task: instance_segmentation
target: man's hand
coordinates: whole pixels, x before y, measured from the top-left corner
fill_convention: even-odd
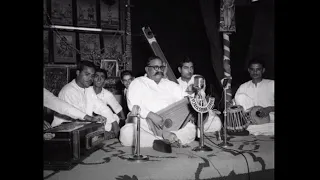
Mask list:
[[[100,115],[96,115],[98,116],[94,116],[92,119],[93,122],[104,123],[106,123],[107,120],[108,119]]]
[[[119,137],[120,129],[119,124],[115,121],[111,124],[112,126],[112,130],[117,138]]]
[[[269,113],[273,111],[273,107],[272,107],[268,106],[270,107],[261,108],[259,111],[259,117],[265,117],[269,115]]]
[[[186,92],[190,95],[196,92],[196,89],[194,88],[194,84],[190,84],[186,89]]]
[[[153,112],[150,111],[147,116],[147,119],[149,119],[155,123],[156,124],[161,125],[163,122],[163,118],[157,114]]]

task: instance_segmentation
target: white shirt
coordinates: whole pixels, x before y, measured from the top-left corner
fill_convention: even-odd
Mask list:
[[[114,96],[111,92],[103,88],[102,87],[102,91],[98,94],[97,95],[97,96],[104,104],[109,105],[116,114],[117,114],[122,111],[122,107]],[[88,87],[94,91],[93,86],[90,86],[92,87]]]
[[[99,100],[93,89],[94,88],[82,88],[77,85],[75,79],[69,83],[64,86],[59,93],[59,98],[74,106],[75,107],[89,115],[92,116],[94,112],[107,118],[107,122],[105,126],[105,131],[110,131],[112,126],[111,127],[111,123],[115,121],[119,122],[119,119],[111,110],[106,104],[103,104],[101,100]],[[53,127],[58,125],[68,120],[64,119],[60,117],[54,116],[54,121],[53,119],[52,125]]]
[[[245,110],[252,107],[253,106],[261,106],[263,107],[274,106],[274,80],[264,79],[261,82],[257,83],[257,87],[251,80],[241,85],[238,89],[235,95],[235,98],[236,104],[240,105],[244,105],[238,100],[240,96],[245,96],[252,102],[251,107],[244,107]]]
[[[68,116],[74,119],[82,119],[82,121],[86,114],[78,109],[62,100],[57,97],[52,93],[46,89],[44,87],[43,90],[43,102],[44,106],[48,108],[61,114],[67,115]]]
[[[180,88],[178,84],[167,79],[162,78],[158,84],[153,80],[147,77],[143,76],[134,79],[131,83],[128,90],[127,95],[127,101],[128,107],[131,112],[133,105],[138,105],[141,110],[140,114],[142,118],[146,118],[146,117],[150,111],[156,112],[166,107],[171,104],[180,100],[185,96],[188,95]]]
[[[179,84],[180,87],[185,91],[186,91],[188,86],[192,84],[194,84],[194,77],[198,75],[194,74],[188,82],[182,80],[180,76],[177,80]]]

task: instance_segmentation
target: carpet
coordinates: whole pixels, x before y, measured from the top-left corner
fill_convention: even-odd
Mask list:
[[[51,180],[138,180],[186,180],[190,179],[195,180],[238,179],[242,180],[251,178],[249,180],[260,179],[273,179],[274,169],[274,136],[255,136],[251,135],[247,136],[228,136],[227,139],[234,146],[223,149],[216,145],[220,143],[213,133],[207,133],[205,139],[205,144],[213,149],[211,152],[198,152],[192,151],[193,148],[199,146],[199,142],[195,141],[185,147],[179,148],[172,148],[172,153],[164,153],[156,151],[151,148],[141,148],[141,154],[149,156],[149,160],[145,162],[132,162],[127,160],[133,155],[133,148],[122,146],[117,139],[111,139],[104,141],[102,148],[96,151],[91,154],[71,170],[61,171],[54,171],[44,170],[44,179]]]

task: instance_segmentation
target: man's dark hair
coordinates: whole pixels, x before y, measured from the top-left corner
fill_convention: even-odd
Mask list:
[[[133,75],[131,71],[129,70],[124,70],[121,74],[121,78],[122,80],[125,75],[131,75],[129,76],[133,77]]]
[[[189,63],[190,62],[194,64],[194,62],[187,56],[183,57],[183,59],[179,62],[179,66],[177,67],[182,67],[184,63]]]
[[[77,70],[79,70],[80,72],[84,69],[85,65],[86,67],[90,67],[95,69],[95,66],[93,62],[84,60],[85,61],[81,61],[78,63]]]
[[[151,61],[157,59],[163,60],[159,57],[157,56],[150,56],[147,61],[146,64],[146,66],[149,66]]]
[[[95,73],[100,72],[104,73],[105,77],[106,80],[108,78],[107,73],[105,69],[97,68]]]
[[[264,61],[259,58],[254,58],[250,60],[248,64],[248,68],[250,68],[251,65],[254,64],[259,64],[264,68],[265,68],[265,64]]]

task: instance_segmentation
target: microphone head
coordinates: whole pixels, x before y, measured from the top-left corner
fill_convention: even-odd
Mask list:
[[[194,88],[198,90],[201,89],[205,88],[204,87],[204,82],[205,84],[204,80],[205,81],[203,77],[204,76],[198,75],[194,77]]]

